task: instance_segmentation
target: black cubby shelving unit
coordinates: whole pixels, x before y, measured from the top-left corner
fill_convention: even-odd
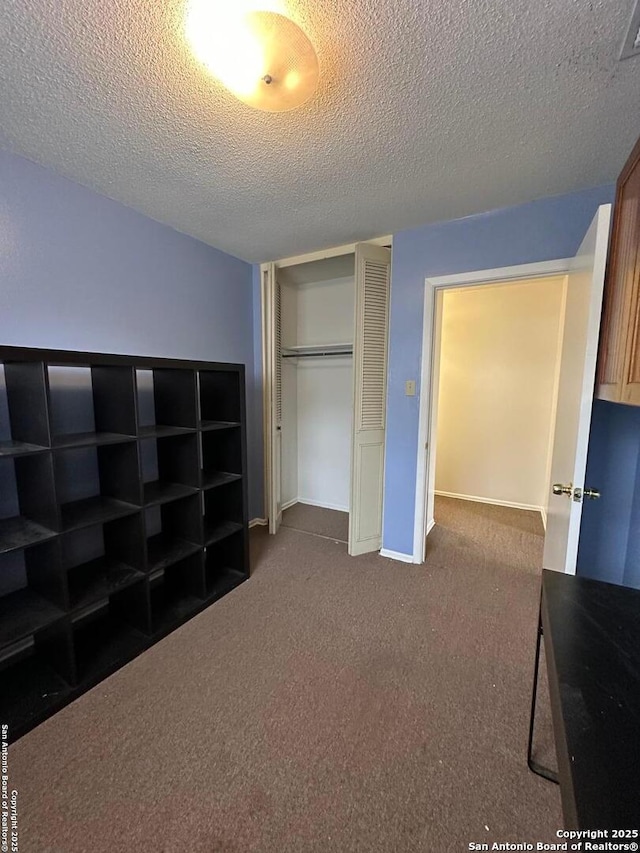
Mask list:
[[[0,347],[0,706],[0,722],[8,724],[11,740],[16,739],[249,577],[244,366],[238,365],[8,347]]]

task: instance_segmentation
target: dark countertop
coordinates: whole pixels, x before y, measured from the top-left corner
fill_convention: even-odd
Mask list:
[[[542,584],[542,620],[565,823],[568,828],[640,828],[640,591],[544,570]]]

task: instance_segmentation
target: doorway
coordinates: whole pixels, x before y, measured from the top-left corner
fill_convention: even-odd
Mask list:
[[[414,529],[413,562],[421,563],[425,560],[427,536],[434,525],[438,384],[438,363],[442,341],[442,317],[440,293],[452,288],[468,288],[561,276],[566,276],[561,353],[558,380],[557,403],[549,479],[549,496],[543,562],[544,567],[575,574],[575,569],[583,499],[597,490],[585,488],[584,478],[589,435],[603,290],[611,219],[611,205],[601,205],[598,210],[575,256],[571,258],[427,279],[425,285],[422,363]]]
[[[437,312],[441,341],[434,367],[438,389],[435,440],[435,495],[441,497],[524,510],[538,514],[541,527],[546,524],[547,502],[558,387],[567,275],[465,288],[448,288],[437,293]]]

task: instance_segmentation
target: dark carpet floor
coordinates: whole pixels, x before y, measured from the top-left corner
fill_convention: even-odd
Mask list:
[[[297,503],[283,512],[282,526],[322,536],[346,543],[348,539],[349,513]]]
[[[525,760],[542,538],[518,510],[482,513],[478,507],[444,499],[437,508],[439,524],[430,538],[428,566],[409,566],[375,556],[348,558],[345,545],[285,528],[273,539],[263,529],[253,530],[254,574],[248,582],[9,748],[11,786],[19,789],[20,851],[70,853],[187,851],[191,853],[401,851],[436,853],[468,850],[470,841],[553,841],[561,820],[558,788],[529,773]]]

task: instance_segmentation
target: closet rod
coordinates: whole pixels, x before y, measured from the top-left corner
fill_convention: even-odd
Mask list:
[[[302,353],[291,353],[283,354],[281,358],[315,358],[320,357],[343,356],[349,356],[353,355],[353,350],[346,350],[344,351],[332,351],[324,352]]]

